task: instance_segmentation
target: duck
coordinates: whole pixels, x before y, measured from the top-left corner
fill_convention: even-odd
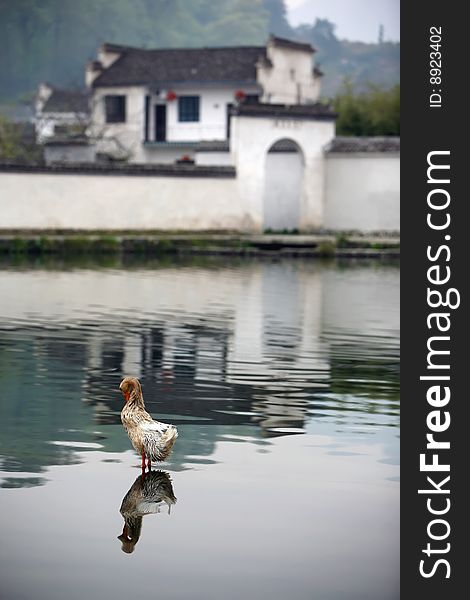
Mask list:
[[[141,534],[143,517],[149,514],[155,514],[160,513],[161,506],[165,503],[168,508],[168,514],[170,514],[171,506],[175,504],[177,500],[174,494],[171,479],[169,473],[160,470],[156,470],[146,474],[139,475],[129,490],[124,497],[121,504],[120,512],[124,520],[123,532],[117,537],[121,542],[123,552],[129,554],[133,552]]]
[[[172,425],[153,420],[150,414],[146,411],[140,381],[134,377],[125,377],[121,382],[119,387],[123,395],[125,403],[121,413],[121,420],[133,446],[142,458],[142,472],[145,473],[146,463],[150,472],[152,461],[165,461],[170,455],[178,434],[176,427]]]

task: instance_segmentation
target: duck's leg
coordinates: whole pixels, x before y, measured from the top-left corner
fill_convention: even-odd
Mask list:
[[[151,469],[151,459],[152,458],[148,457],[148,463],[147,465],[150,472]]]
[[[145,466],[146,468],[145,459],[145,454],[143,451],[142,456],[142,462],[141,464],[142,472],[145,472]]]

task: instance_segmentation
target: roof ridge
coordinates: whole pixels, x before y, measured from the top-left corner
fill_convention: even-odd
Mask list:
[[[149,52],[155,52],[166,51],[170,52],[177,51],[182,51],[186,52],[206,50],[243,50],[247,49],[254,50],[260,50],[265,51],[267,46],[261,45],[234,45],[232,46],[210,46],[188,47],[172,47],[150,48],[146,48],[128,47],[124,52],[128,51]]]

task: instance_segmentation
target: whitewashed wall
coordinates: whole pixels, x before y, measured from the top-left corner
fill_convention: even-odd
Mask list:
[[[147,230],[151,229],[170,230],[226,230],[257,231],[261,230],[261,216],[256,207],[246,199],[239,199],[236,179],[224,178],[207,178],[148,176],[23,173],[1,172],[0,177],[0,229],[77,229],[100,230],[124,229]]]
[[[97,152],[110,153],[117,156],[128,156],[131,163],[163,163],[172,162],[184,154],[193,155],[191,150],[144,146],[145,98],[148,92],[147,87],[130,87],[96,88],[92,102],[92,122],[91,133],[97,140]],[[176,95],[195,95],[200,97],[200,118],[198,122],[178,122],[178,99],[166,102],[166,142],[185,142],[225,140],[227,131],[227,105],[235,102],[235,88],[191,88],[179,89],[175,88]],[[104,97],[109,94],[126,95],[126,121],[122,123],[106,123]],[[149,134],[149,141],[154,141],[155,127],[155,105],[163,101],[153,94],[150,104],[148,130]],[[252,85],[241,88],[248,94],[256,93],[257,88]]]
[[[96,153],[94,145],[82,144],[46,144],[44,147],[44,159],[47,165],[48,164],[56,162],[67,163],[90,163],[94,162]]]
[[[95,90],[91,104],[91,117],[92,126],[90,130],[91,136],[97,140],[97,152],[109,153],[121,157],[126,157],[132,162],[140,163],[145,162],[143,155],[145,92],[143,87],[115,87],[113,88],[100,88]],[[122,123],[106,123],[105,105],[104,97],[109,94],[126,96],[126,121]]]
[[[179,89],[175,88],[175,92],[180,96],[194,95],[200,97],[200,120],[196,122],[178,122],[178,99],[167,103],[167,141],[204,141],[223,140],[227,139],[226,133],[227,127],[227,104],[235,104],[234,95],[236,88],[223,88],[219,89],[203,88],[189,88]],[[241,88],[248,94],[256,92],[256,88],[251,86]]]
[[[232,160],[238,174],[235,178],[211,177],[164,176],[160,174],[133,175],[112,173],[14,172],[7,170],[0,172],[0,229],[78,229],[99,230],[125,229],[198,230],[235,230],[243,232],[259,232],[268,227],[278,229],[298,227],[303,233],[323,228],[338,230],[379,231],[399,231],[399,154],[323,154],[322,148],[332,139],[333,124],[326,121],[301,122],[287,125],[281,121],[236,117],[232,152],[223,155]],[[289,157],[285,154],[268,154],[269,148],[278,140],[287,138],[296,141],[301,151],[302,162],[295,167],[279,157]],[[266,194],[266,185],[274,186],[276,202],[271,202]],[[297,154],[291,154],[287,161],[299,159]],[[258,128],[256,138],[252,137],[253,126]],[[300,166],[304,169],[300,178]]]
[[[326,180],[324,228],[342,230],[377,231],[381,230],[400,231],[400,162],[399,155],[394,153],[331,153],[326,157]]]
[[[293,104],[299,103],[314,102],[318,100],[320,93],[321,77],[314,77],[313,70],[312,54],[307,51],[300,51],[276,45],[268,41],[267,48],[267,54],[272,64],[272,67],[259,63],[257,70],[257,79],[263,90],[263,102]]]
[[[142,155],[143,159],[137,162],[152,164],[173,164],[184,156],[188,156],[191,160],[195,158],[195,153],[194,148],[189,148],[180,146],[174,147],[161,147],[147,146],[147,145],[143,148]],[[223,164],[221,163],[212,163],[215,164]]]
[[[200,151],[195,153],[195,158],[196,164],[200,165],[211,166],[217,165],[228,166],[233,166],[233,158],[229,151]]]

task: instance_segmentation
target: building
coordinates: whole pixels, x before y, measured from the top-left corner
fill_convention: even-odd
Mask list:
[[[35,119],[36,139],[38,143],[44,143],[55,137],[62,136],[72,136],[83,135],[87,127],[89,120],[88,92],[84,90],[69,90],[58,88],[47,83],[41,83],[38,88],[35,100]]]
[[[86,83],[90,90],[91,104],[91,126],[89,134],[95,140],[98,154],[137,163],[169,163],[178,160],[193,160],[197,163],[208,163],[203,154],[211,152],[210,163],[230,164],[229,148],[231,112],[234,106],[259,103],[268,104],[313,105],[318,101],[320,93],[321,73],[314,65],[313,58],[314,50],[311,45],[271,36],[265,46],[205,48],[161,49],[150,50],[107,44],[101,46],[96,60],[89,63],[86,69]]]
[[[321,231],[398,232],[400,226],[399,193],[399,138],[338,138],[335,134],[336,115],[330,106],[319,101],[322,75],[313,63],[314,49],[309,45],[271,36],[265,46],[150,50],[104,44],[86,70],[90,114],[85,138],[72,136],[76,113],[63,111],[63,122],[53,121],[53,135],[47,136],[47,115],[59,115],[60,95],[50,93],[40,106],[38,123],[42,123],[41,135],[47,138],[46,165],[26,170],[10,165],[0,170],[4,195],[3,227],[10,229],[35,229],[219,231],[259,232],[266,231]],[[59,134],[64,125],[70,134],[62,138]]]

